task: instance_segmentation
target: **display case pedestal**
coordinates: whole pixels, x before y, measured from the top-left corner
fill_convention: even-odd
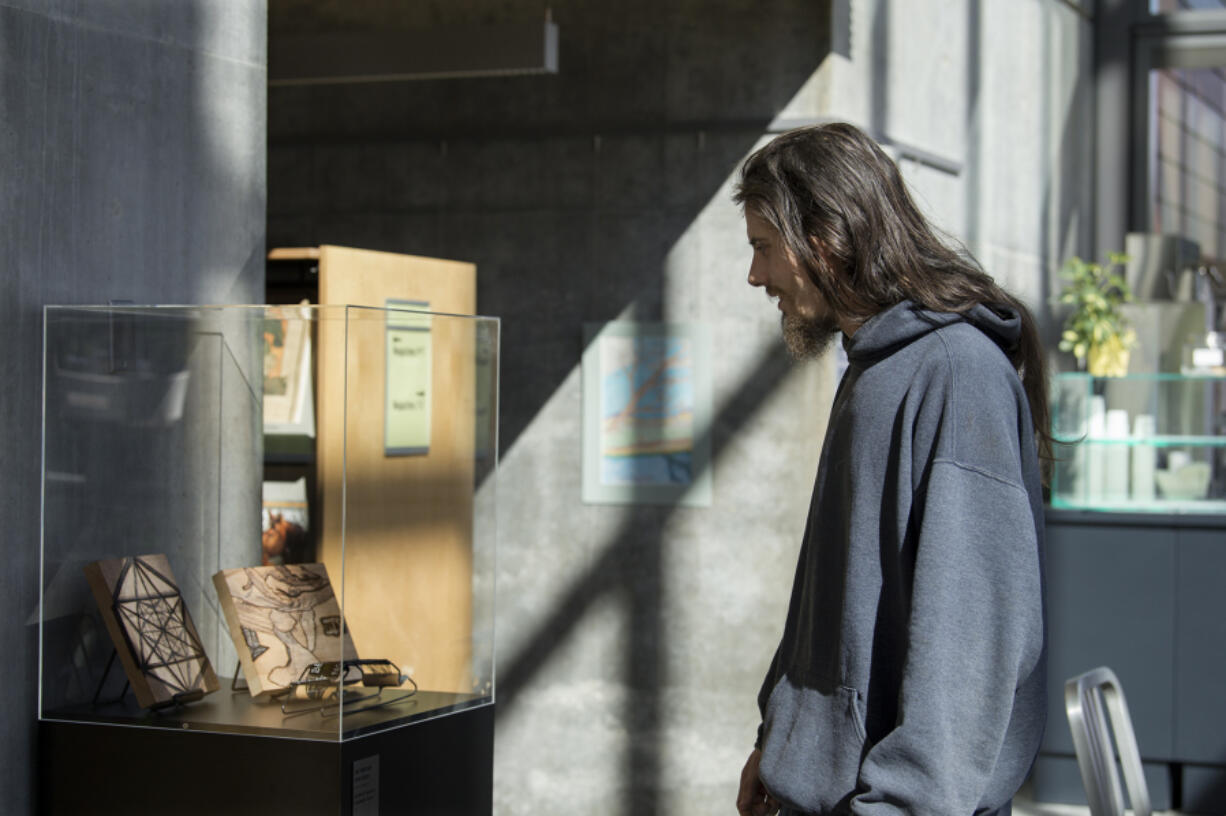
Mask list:
[[[487,816],[492,813],[494,705],[487,705],[346,741],[325,741],[208,733],[81,722],[41,721],[39,726],[40,814],[217,814],[263,816],[282,813],[375,816],[393,814]]]
[[[497,437],[498,320],[425,311],[424,303],[390,300],[391,305],[45,306],[42,496],[39,609],[40,812],[142,814],[490,814],[492,804]],[[313,425],[321,466],[316,492],[265,490],[262,481],[265,429]],[[317,507],[321,524],[311,540],[310,509]]]

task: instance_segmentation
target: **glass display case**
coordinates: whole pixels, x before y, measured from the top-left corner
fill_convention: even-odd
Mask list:
[[[1144,512],[1214,514],[1226,513],[1226,376],[1214,374],[1133,374],[1123,377],[1101,378],[1082,373],[1061,373],[1054,381],[1052,419],[1056,445],[1051,497],[1053,508]]]
[[[39,719],[343,742],[493,703],[499,323],[495,318],[437,314],[394,303],[384,308],[353,306],[45,307],[40,624]],[[301,476],[271,486],[266,476],[274,435],[309,441],[289,463]]]

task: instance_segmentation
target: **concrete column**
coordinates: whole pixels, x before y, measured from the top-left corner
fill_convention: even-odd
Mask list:
[[[48,303],[105,303],[114,298],[146,303],[262,302],[265,188],[266,9],[264,0],[191,0],[169,3],[0,0],[0,301],[0,485],[0,526],[4,568],[0,573],[0,682],[7,704],[0,708],[0,784],[6,813],[30,812],[34,806],[38,664],[42,306]]]

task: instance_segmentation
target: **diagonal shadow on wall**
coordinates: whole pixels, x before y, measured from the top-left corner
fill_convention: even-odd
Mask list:
[[[814,74],[830,49],[830,1],[634,0],[616,4],[561,0],[551,5],[561,32],[560,73],[556,76],[274,89],[269,94],[269,246],[329,243],[474,261],[478,269],[478,310],[502,318],[500,449],[508,460],[519,457],[539,465],[530,483],[499,484],[499,502],[532,506],[541,494],[568,494],[572,477],[549,442],[565,432],[579,438],[578,415],[567,416],[565,429],[546,428],[543,414],[580,363],[582,324],[624,318],[654,322],[688,312],[678,298],[704,299],[704,321],[744,318],[720,310],[717,288],[743,286],[742,237],[702,223],[701,216],[738,164]],[[669,648],[666,584],[666,524],[678,507],[621,507],[612,535],[596,542],[570,507],[561,510],[543,543],[526,532],[504,535],[498,546],[527,568],[552,576],[567,540],[584,542],[595,558],[578,577],[557,588],[558,598],[522,638],[522,651],[499,658],[499,722],[554,670],[547,667],[563,645],[588,634],[593,605],[605,601],[625,613],[625,650],[608,663],[626,700],[619,724],[626,734],[612,809],[637,815],[657,812],[682,780],[664,780],[665,691]],[[272,1],[269,32],[355,24],[362,15],[390,25],[428,25],[537,14],[540,5],[522,0],[500,6],[403,4],[364,0],[344,7]],[[713,462],[787,377],[789,362],[775,342],[707,428]],[[498,758],[518,794],[535,759],[549,760],[544,747],[540,756]],[[517,802],[527,812],[547,812],[548,803]],[[682,244],[695,251],[678,261],[673,252]],[[579,726],[564,738],[585,739]]]
[[[662,786],[658,739],[662,725],[662,699],[658,692],[665,684],[663,569],[661,563],[666,521],[679,507],[675,505],[659,508],[638,508],[605,543],[598,558],[554,605],[548,617],[535,630],[521,650],[502,662],[498,682],[499,717],[508,713],[545,664],[558,645],[574,635],[586,615],[603,600],[612,595],[629,610],[631,634],[624,664],[626,685],[632,690],[624,714],[626,728],[636,735],[624,761],[629,798],[623,803],[627,813],[651,813],[658,804],[657,795]],[[754,373],[731,392],[736,395],[719,408],[697,444],[709,445],[711,467],[718,461],[729,439],[744,429],[751,417],[784,381],[793,366],[780,341],[771,344],[750,369]],[[638,695],[635,690],[653,692]]]

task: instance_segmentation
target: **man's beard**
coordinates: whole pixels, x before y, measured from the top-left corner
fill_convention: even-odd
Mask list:
[[[838,324],[833,318],[807,320],[802,318],[784,314],[781,320],[783,341],[791,357],[796,360],[816,359],[827,352],[840,331]]]

